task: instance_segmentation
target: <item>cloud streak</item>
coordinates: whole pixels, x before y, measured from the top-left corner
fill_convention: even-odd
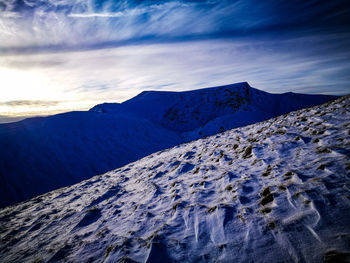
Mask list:
[[[338,36],[326,36],[270,39],[265,37],[252,39],[230,40],[225,39],[176,43],[141,45],[87,51],[18,56],[7,56],[3,63],[3,67],[25,72],[40,73],[49,81],[47,85],[58,85],[56,98],[89,101],[96,103],[107,101],[116,101],[120,102],[131,97],[144,90],[156,89],[161,90],[186,90],[246,81],[257,88],[272,92],[287,92],[291,91],[312,93],[343,94],[347,93],[350,82],[348,74],[350,70],[350,52],[338,47],[344,45],[350,45],[350,41],[346,36],[342,37]],[[21,92],[0,80],[0,87],[6,87],[15,94],[10,98],[14,98]],[[39,84],[44,81],[35,79]],[[24,68],[21,60],[26,63]],[[50,61],[49,66],[44,66]],[[42,90],[37,91],[41,94]]]
[[[156,43],[167,41],[181,41],[197,39],[227,38],[238,37],[249,34],[285,34],[289,32],[301,31],[328,32],[333,30],[346,31],[350,26],[349,16],[350,12],[349,4],[342,0],[305,2],[300,0],[288,1],[260,1],[256,0],[216,1],[106,1],[91,0],[69,1],[71,0],[31,1],[0,1],[3,10],[0,14],[0,49],[3,53],[12,51],[17,52],[31,50],[35,51],[44,49],[53,50],[82,49],[141,42]]]
[[[52,101],[28,100],[16,100],[14,101],[10,101],[0,102],[0,106],[20,107],[48,107],[57,105],[61,102],[57,101]]]

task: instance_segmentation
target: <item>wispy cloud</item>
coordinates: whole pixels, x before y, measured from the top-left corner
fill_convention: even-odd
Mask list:
[[[45,78],[50,80],[47,85],[58,85],[55,97],[65,100],[72,99],[97,103],[108,101],[121,102],[144,90],[156,89],[161,90],[186,90],[246,81],[257,88],[272,92],[289,92],[287,91],[314,93],[341,94],[347,93],[350,82],[348,74],[350,67],[350,52],[338,47],[350,45],[350,39],[333,36],[306,37],[269,39],[264,37],[251,39],[231,40],[222,39],[218,40],[196,41],[181,43],[171,43],[129,46],[89,51],[18,56],[7,56],[7,60],[3,60],[3,67],[10,65],[15,70],[27,72],[44,73]],[[9,83],[4,83],[0,78],[0,86],[9,89],[3,93],[14,92],[13,96],[22,93]],[[59,61],[63,63],[53,63],[46,67],[38,67],[34,64],[45,65],[48,61]],[[30,62],[26,68],[22,67],[21,60]],[[45,93],[45,86],[38,93]],[[39,85],[42,81],[35,79]]]
[[[61,102],[57,101],[53,101],[33,100],[13,100],[15,101],[10,101],[0,102],[0,106],[20,107],[48,107],[57,105]]]
[[[2,1],[0,5],[3,10],[0,14],[0,51],[5,52],[13,51],[47,49],[63,50],[72,49],[102,47],[107,44],[135,43],[146,40],[153,43],[167,41],[191,40],[195,38],[209,39],[221,37],[235,37],[250,34],[277,34],[284,34],[302,29],[309,31],[317,32],[337,30],[345,30],[350,27],[349,17],[350,13],[349,4],[341,0],[308,2],[300,0],[292,1],[265,1],[251,0],[243,1],[239,0],[231,1],[226,0],[220,1],[129,1],[67,0],[27,1]]]
[[[14,57],[10,58],[4,59],[3,65],[4,63],[8,68],[23,69],[44,68],[46,68],[55,67],[59,65],[63,65],[65,62],[61,59],[55,60],[39,59],[31,57]]]
[[[140,7],[142,8],[136,7],[137,8],[124,9],[123,11],[111,12],[104,12],[106,11],[99,12],[95,12],[91,13],[87,12],[79,13],[74,13],[68,14],[68,17],[81,18],[103,17],[108,18],[120,17],[135,16],[146,14],[156,11],[164,10],[168,10],[169,8],[180,7],[188,7],[191,5],[177,2],[174,2],[169,5],[170,4],[164,4],[150,5],[146,7]]]
[[[67,15],[70,17],[79,18],[86,18],[103,17],[109,18],[112,17],[120,17],[125,16],[125,14],[121,12],[118,12],[114,13],[82,13],[79,14],[77,13]]]

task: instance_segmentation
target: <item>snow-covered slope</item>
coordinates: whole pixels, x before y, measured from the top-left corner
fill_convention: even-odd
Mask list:
[[[0,262],[55,262],[59,261],[78,262],[196,262],[350,262],[350,95],[313,108],[301,110],[256,124],[232,130],[156,153],[118,169],[72,186],[54,191],[23,203],[0,210]]]
[[[144,92],[130,100],[120,104],[101,104],[86,112],[72,112],[48,117],[27,119],[20,122],[0,125],[0,207],[15,203],[64,186],[70,185],[116,168],[143,157],[153,152],[232,128],[264,120],[294,110],[322,103],[335,98],[334,96],[318,95],[308,95],[288,93],[284,94],[271,94],[252,88],[246,82],[231,85],[185,92]]]
[[[147,119],[162,126],[167,129],[177,132],[183,135],[185,141],[192,139],[196,139],[230,129],[264,120],[284,114],[294,110],[317,105],[336,98],[336,96],[298,94],[294,93],[272,94],[253,88],[247,82],[243,82],[225,86],[181,92],[147,91],[121,104],[115,103],[108,103],[97,105],[90,110],[105,113],[126,113]]]

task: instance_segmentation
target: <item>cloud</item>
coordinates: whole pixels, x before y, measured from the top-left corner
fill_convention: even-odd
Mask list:
[[[167,9],[169,8],[169,4],[153,4],[155,5],[150,5],[146,7],[142,7],[140,8],[138,7],[134,8],[126,9],[122,11],[112,12],[96,12],[90,13],[86,12],[80,13],[72,13],[68,15],[68,17],[81,18],[103,17],[108,18],[134,16],[142,15],[156,11]],[[190,6],[189,4],[179,3],[174,3],[176,4],[171,7],[177,6],[175,7],[186,7]]]
[[[15,101],[10,101],[0,102],[0,106],[19,107],[49,107],[57,105],[62,102],[57,101],[53,101],[35,100],[13,100]]]
[[[68,0],[27,1],[1,1],[3,12],[0,12],[0,49],[1,53],[26,51],[35,52],[42,50],[77,50],[81,49],[123,45],[145,41],[149,43],[158,43],[166,41],[181,41],[197,39],[209,39],[227,37],[239,37],[254,34],[283,34],[300,32],[304,34],[327,33],[335,31],[344,31],[348,33],[350,9],[349,4],[342,0],[326,1],[317,0],[312,3],[300,0],[290,1],[276,1],[240,0],[230,1],[226,0],[218,1],[116,1],[81,0],[77,1]]]
[[[88,14],[84,13],[79,14],[77,13],[67,15],[70,17],[79,18],[85,18],[102,17],[121,17],[125,15],[125,14],[121,12],[116,12],[118,13],[90,13]]]
[[[65,62],[61,60],[53,60],[37,59],[39,58],[32,59],[34,58],[27,56],[29,57],[23,58],[15,58],[7,59],[2,63],[8,68],[24,69],[41,68],[47,68],[54,67],[65,64]]]

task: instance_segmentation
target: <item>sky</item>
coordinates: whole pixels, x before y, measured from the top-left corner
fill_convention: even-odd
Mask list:
[[[350,5],[348,1],[260,0],[155,1],[69,0],[0,0],[0,122],[11,121],[23,116],[46,115],[64,111],[86,109],[103,102],[122,102],[145,90],[163,90],[182,91],[246,81],[253,87],[273,93],[289,92],[330,94],[341,95],[350,93]]]

